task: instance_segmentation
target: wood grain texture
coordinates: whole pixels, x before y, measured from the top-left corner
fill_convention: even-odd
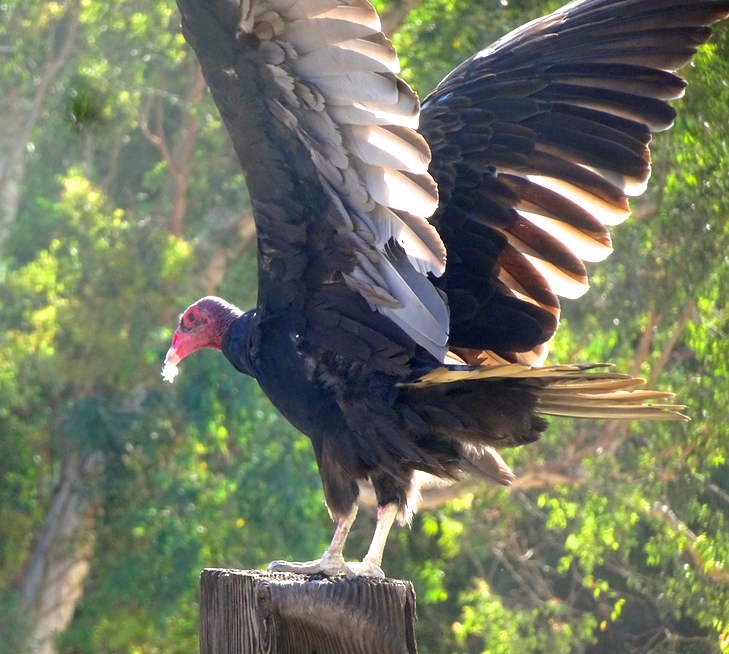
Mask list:
[[[417,654],[414,632],[415,612],[415,596],[410,582],[364,578],[350,580],[342,577],[318,579],[302,575],[219,569],[205,569],[200,576],[200,654]]]

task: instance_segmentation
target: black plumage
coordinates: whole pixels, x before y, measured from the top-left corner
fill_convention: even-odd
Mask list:
[[[588,288],[584,260],[601,260],[612,250],[608,226],[629,216],[628,196],[642,192],[650,174],[650,132],[669,128],[676,114],[666,101],[680,97],[686,84],[672,72],[688,62],[710,35],[709,25],[729,15],[729,0],[578,0],[511,33],[458,67],[419,106],[415,94],[398,78],[395,51],[379,30],[377,16],[365,0],[178,0],[185,37],[195,50],[246,176],[258,232],[259,292],[256,309],[244,313],[218,298],[203,298],[185,311],[167,357],[166,378],[174,377],[174,365],[198,347],[219,348],[240,372],[253,376],[280,412],[312,440],[329,510],[339,521],[332,544],[320,561],[298,564],[275,563],[274,569],[377,574],[387,533],[396,515],[408,521],[415,505],[418,471],[450,480],[471,473],[507,485],[514,478],[497,451],[535,441],[546,426],[544,415],[680,420],[675,406],[644,404],[668,394],[633,390],[640,380],[598,370],[599,366],[543,366],[547,345],[559,325],[559,296],[578,297]],[[372,480],[379,503],[377,532],[363,564],[344,564],[341,550],[355,515],[359,480]]]

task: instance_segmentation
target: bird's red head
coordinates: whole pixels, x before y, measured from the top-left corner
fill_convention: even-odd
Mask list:
[[[172,344],[166,355],[164,377],[171,382],[176,372],[175,366],[185,357],[197,350],[203,348],[221,349],[223,341],[227,334],[234,320],[242,314],[240,310],[221,299],[216,297],[204,297],[186,309],[181,316],[179,324],[174,335]]]

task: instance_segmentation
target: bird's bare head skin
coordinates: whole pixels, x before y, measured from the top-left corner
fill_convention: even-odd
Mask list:
[[[238,309],[220,298],[208,296],[199,300],[186,309],[182,314],[170,348],[167,353],[162,374],[165,381],[172,382],[177,374],[177,364],[185,357],[199,349],[205,348],[220,349],[223,341],[233,321],[243,313]]]

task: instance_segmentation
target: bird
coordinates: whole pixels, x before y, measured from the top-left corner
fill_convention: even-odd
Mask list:
[[[629,197],[641,194],[649,181],[651,133],[669,129],[677,114],[667,101],[682,97],[687,83],[675,74],[711,36],[711,25],[729,16],[729,0],[577,0],[508,34],[455,68],[423,101],[400,77],[396,50],[382,32],[376,11],[364,0],[177,0],[184,37],[195,52],[245,176],[257,231],[258,291],[256,306],[246,312],[218,297],[203,297],[182,312],[162,373],[171,382],[182,359],[200,348],[218,349],[239,372],[254,378],[281,415],[311,439],[327,507],[336,525],[332,541],[320,559],[302,562],[272,561],[268,570],[309,574],[383,577],[383,551],[391,526],[411,521],[423,477],[453,480],[469,475],[507,486],[515,479],[499,450],[533,443],[547,427],[545,416],[664,420],[684,420],[680,406],[665,403],[671,394],[635,388],[643,381],[608,370],[604,364],[545,364],[549,343],[559,325],[560,297],[579,298],[589,287],[584,261],[601,261],[613,250],[608,228],[630,216]],[[370,547],[361,562],[345,561],[343,548],[357,513],[359,482],[370,481],[377,497],[377,521]]]

